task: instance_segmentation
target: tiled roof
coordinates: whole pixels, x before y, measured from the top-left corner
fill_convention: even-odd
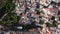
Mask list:
[[[52,13],[58,14],[58,9],[54,8],[44,8],[47,10],[51,12]]]
[[[39,15],[37,14],[33,14],[37,17],[39,17]]]
[[[50,1],[49,3],[49,0],[48,1],[46,0],[40,0],[40,4],[45,5],[43,6],[47,6],[52,2]]]

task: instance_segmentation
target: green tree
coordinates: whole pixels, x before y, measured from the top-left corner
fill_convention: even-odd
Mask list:
[[[42,12],[38,9],[35,9],[36,13],[39,14]]]
[[[50,19],[55,20],[55,16],[51,16],[53,17]]]
[[[52,23],[51,25],[48,21],[47,23],[45,23],[48,27],[52,27]]]
[[[7,0],[6,3],[6,12],[8,13],[12,12],[15,8],[15,5],[12,1],[14,0]]]
[[[6,5],[6,0],[0,0],[0,9]]]
[[[15,5],[12,1],[14,0],[6,0],[6,6],[5,4],[6,8],[5,14],[7,15],[4,15],[4,16],[1,23],[3,23],[5,25],[9,26],[13,24],[17,23],[17,19],[18,17],[16,13],[14,12],[15,6]]]
[[[17,22],[17,15],[14,13],[7,13],[9,14],[5,16],[3,20],[3,23],[7,25],[11,25]]]
[[[45,24],[49,27],[57,27],[56,23],[51,24],[48,22],[46,23]]]

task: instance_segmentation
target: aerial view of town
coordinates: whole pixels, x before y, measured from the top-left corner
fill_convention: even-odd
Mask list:
[[[60,0],[0,0],[0,34],[60,34]]]

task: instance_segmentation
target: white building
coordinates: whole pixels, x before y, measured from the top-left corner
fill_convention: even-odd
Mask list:
[[[60,0],[51,0],[58,3],[59,1],[60,3]]]
[[[40,0],[40,4],[45,5],[43,6],[48,6],[51,2],[51,0]]]

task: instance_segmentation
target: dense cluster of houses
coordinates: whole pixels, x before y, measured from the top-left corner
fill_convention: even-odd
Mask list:
[[[32,31],[36,32],[36,31],[42,34],[60,34],[60,7],[59,3],[60,5],[60,0],[14,0],[16,6],[15,9],[15,13],[17,13],[17,16],[21,17],[20,18],[18,22],[20,24],[28,25],[31,24],[38,26],[38,27],[33,28],[28,31]],[[54,27],[50,27],[45,23],[49,23],[53,25],[57,25]],[[0,27],[1,29],[1,25]],[[21,26],[20,28],[22,28]],[[36,28],[38,29],[35,29]]]
[[[23,23],[24,24],[25,23],[25,24],[31,24],[32,22],[31,22],[31,19],[32,21],[36,21],[37,23],[41,23],[41,21],[44,21],[45,24],[46,22],[53,22],[54,20],[58,22],[59,21],[59,15],[58,14],[60,12],[60,7],[58,6],[58,4],[60,0],[15,0],[15,4],[16,4],[16,11],[15,11],[17,13],[17,15],[21,17],[19,21],[19,23]],[[53,19],[51,19],[53,15],[56,18],[53,20]],[[37,12],[41,12],[38,15]],[[42,20],[40,21],[40,20]],[[40,18],[41,17],[41,18]]]

